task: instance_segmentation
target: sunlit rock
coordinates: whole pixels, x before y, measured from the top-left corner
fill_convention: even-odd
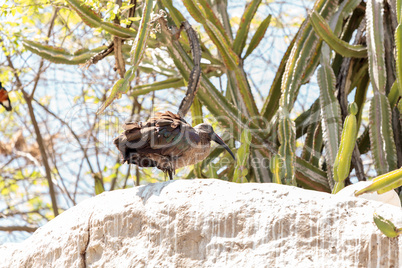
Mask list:
[[[389,204],[399,207],[401,207],[401,201],[399,198],[397,193],[393,190],[392,190],[382,194],[377,194],[377,192],[370,193],[364,194],[358,196],[359,198],[363,198],[368,200],[372,200]],[[373,182],[369,181],[361,181],[354,184],[347,186],[337,193],[337,195],[342,196],[346,196],[355,197],[354,193],[357,191],[369,186]]]
[[[351,197],[339,196],[292,187],[274,184],[239,184],[210,179],[202,180],[180,180],[105,193],[85,201],[65,212],[35,232],[31,237],[21,244],[0,247],[1,267],[228,267],[402,267],[402,238],[386,238],[373,223],[373,212],[393,221],[396,226],[402,226],[402,212],[400,208],[373,201]]]

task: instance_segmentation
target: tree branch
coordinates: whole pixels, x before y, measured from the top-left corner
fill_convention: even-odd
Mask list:
[[[58,120],[61,124],[67,127],[70,132],[74,137],[76,141],[77,141],[79,145],[81,150],[83,151],[84,157],[90,169],[91,173],[95,173],[95,172],[90,162],[89,157],[87,153],[87,148],[84,148],[84,147],[80,141],[79,137],[78,136],[68,124],[62,119],[43,105],[37,101],[34,97],[33,101],[34,101],[48,113]]]
[[[123,55],[122,50],[123,39],[116,36],[113,37],[113,38],[115,61],[115,67],[119,74],[121,78],[124,78],[125,72],[125,63]],[[115,24],[120,26],[120,20],[117,14],[114,20]],[[122,4],[122,0],[116,0],[116,3],[120,8]]]
[[[46,174],[47,179],[49,187],[49,191],[51,199],[54,216],[58,216],[58,209],[56,196],[52,179],[51,170],[48,159],[44,143],[34,111],[32,104],[32,99],[37,87],[42,71],[43,63],[44,61],[42,57],[38,72],[34,80],[35,81],[33,89],[30,95],[22,88],[22,83],[14,66],[9,55],[7,55],[7,60],[10,68],[12,69],[17,82],[17,85],[21,90],[23,97],[27,104],[30,118],[34,127],[36,138],[41,155]],[[59,8],[57,7],[54,11],[51,19],[48,31],[48,38],[50,37],[54,24],[55,19],[57,15]]]
[[[34,80],[34,85],[33,89],[31,93],[28,97],[30,98],[28,99],[32,99],[35,92],[37,88],[38,83],[42,72],[42,68],[44,64],[44,60],[45,59],[41,58],[39,67],[38,72]],[[47,34],[48,40],[44,43],[48,44],[50,42],[48,41],[51,35],[52,29],[53,31],[54,22],[57,16],[57,13],[59,9],[57,6],[54,10],[54,11],[51,18],[50,23]]]
[[[19,231],[24,231],[32,233],[36,231],[38,228],[39,227],[23,226],[0,226],[0,231],[8,232]]]

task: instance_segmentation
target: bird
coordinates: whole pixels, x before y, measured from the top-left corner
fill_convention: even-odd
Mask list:
[[[9,98],[7,90],[3,87],[1,81],[0,83],[0,103],[7,111],[11,111],[12,109],[10,98]]]
[[[157,113],[146,122],[128,122],[123,125],[124,130],[113,142],[121,153],[122,163],[135,164],[141,167],[156,167],[169,175],[169,179],[172,180],[176,169],[186,166],[195,164],[205,159],[210,154],[210,141],[214,141],[226,149],[234,159],[236,159],[233,153],[220,137],[214,132],[213,128],[210,124],[204,123],[199,124],[193,127],[189,124],[180,116],[169,111]]]

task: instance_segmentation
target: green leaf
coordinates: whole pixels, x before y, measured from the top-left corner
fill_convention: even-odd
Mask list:
[[[332,194],[336,194],[337,193],[344,188],[345,188],[345,184],[344,180],[339,180],[341,181],[335,181],[335,184],[332,190]]]
[[[254,50],[257,47],[264,36],[267,30],[271,20],[272,15],[270,13],[262,22],[257,29],[250,42],[245,55],[244,55],[243,59],[246,59]]]
[[[100,178],[99,174],[94,174],[95,186],[94,185],[95,191],[95,195],[101,194],[101,193],[105,191],[104,188],[104,187],[101,177]]]
[[[375,214],[374,213],[373,219],[375,223],[381,232],[388,237],[393,238],[393,237],[397,237],[400,234],[402,234],[402,230],[400,227],[399,229],[395,227],[395,226],[391,221],[386,219],[379,215]]]
[[[319,120],[320,120],[319,117],[315,117],[317,118],[312,118],[311,123],[307,128],[306,135],[302,151],[301,158],[307,161],[310,161],[311,156],[313,152],[313,147],[315,132],[317,126],[320,125]]]
[[[169,65],[165,65],[160,62],[162,61],[155,62],[144,57],[139,67],[143,72],[150,73],[155,72],[159,74],[161,74],[167,77],[176,77],[180,74],[176,71],[178,70],[172,69]]]
[[[169,14],[172,18],[177,27],[178,26],[187,19],[181,14],[179,10],[174,7],[171,0],[163,0],[161,1],[163,5],[163,6],[167,7],[169,11]],[[200,43],[202,51],[202,58],[204,58],[208,60],[213,64],[221,64],[221,61],[213,57],[213,56],[210,52],[200,40],[201,43]],[[180,41],[184,40],[185,41],[180,43],[184,46],[185,46],[185,50],[188,51],[190,50],[189,42],[187,36],[185,35],[181,35]]]
[[[313,10],[310,16],[311,18],[312,25],[317,34],[334,50],[339,54],[345,57],[349,57],[362,58],[367,57],[367,48],[363,46],[359,45],[352,45],[338,38],[333,32],[330,28],[328,24],[317,12],[318,11]]]

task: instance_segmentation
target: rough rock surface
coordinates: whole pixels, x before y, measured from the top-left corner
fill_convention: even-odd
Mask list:
[[[377,228],[372,220],[374,211],[391,220],[398,226],[402,226],[402,213],[401,208],[378,202],[351,197],[338,196],[275,184],[238,184],[211,179],[207,180],[184,180],[153,184],[126,190],[107,192],[85,201],[63,213],[37,231],[23,243],[0,246],[0,267],[332,267],[402,267],[402,238],[387,238]]]
[[[377,194],[377,192],[374,192],[360,195],[359,198],[365,198],[363,199],[373,200],[393,205],[399,207],[401,207],[401,201],[399,198],[397,193],[393,190],[380,194]],[[359,190],[360,190],[369,186],[374,182],[371,181],[360,181],[356,183],[344,188],[337,193],[338,196],[348,196],[355,197],[354,193]]]

